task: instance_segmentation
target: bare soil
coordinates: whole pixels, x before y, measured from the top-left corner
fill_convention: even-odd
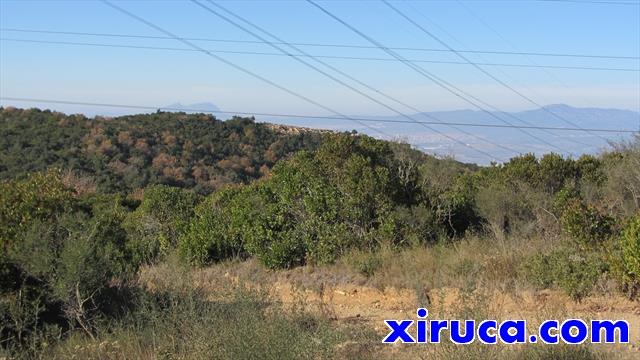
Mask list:
[[[372,329],[382,337],[388,332],[384,319],[414,319],[417,304],[429,308],[431,319],[444,319],[463,318],[470,311],[477,316],[483,315],[499,321],[507,319],[526,319],[531,330],[535,330],[542,319],[557,319],[561,321],[568,318],[595,319],[624,319],[630,323],[630,344],[608,345],[594,345],[598,351],[621,358],[640,359],[640,303],[617,295],[602,295],[592,296],[579,303],[572,300],[561,292],[554,290],[523,290],[515,292],[485,291],[478,289],[468,292],[453,288],[444,288],[425,290],[420,303],[414,289],[376,288],[368,285],[363,277],[345,273],[328,273],[320,269],[301,268],[285,271],[266,271],[250,261],[206,268],[190,272],[192,286],[199,289],[212,298],[216,298],[222,284],[242,284],[258,288],[266,292],[272,300],[280,302],[286,307],[303,306],[308,310],[319,313],[338,323],[355,324],[367,329]],[[167,269],[153,267],[144,269],[140,272],[140,281],[151,289],[162,287],[166,281]],[[398,346],[382,346],[382,353],[398,355]]]

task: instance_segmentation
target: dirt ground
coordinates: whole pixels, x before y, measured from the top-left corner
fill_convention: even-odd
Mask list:
[[[615,354],[617,358],[640,359],[640,303],[617,295],[602,295],[589,297],[578,304],[561,292],[553,290],[508,292],[475,290],[467,293],[455,288],[447,288],[424,290],[420,302],[413,289],[377,288],[367,285],[364,278],[347,274],[329,274],[306,269],[272,272],[264,272],[246,264],[232,267],[211,267],[195,271],[192,275],[192,285],[213,297],[225,279],[232,283],[250,284],[262,289],[275,301],[281,302],[285,307],[304,305],[305,309],[320,313],[338,323],[345,323],[368,329],[373,329],[382,339],[388,330],[384,323],[384,319],[415,319],[416,308],[419,303],[430,310],[429,319],[463,319],[469,312],[481,320],[485,318],[500,320],[511,319],[526,319],[530,330],[535,332],[541,320],[550,319],[564,320],[568,318],[626,320],[630,326],[630,344],[604,345],[593,345],[597,350],[606,354]],[[141,272],[140,279],[151,289],[166,280],[162,269],[148,268]],[[388,354],[397,352],[400,345],[382,345],[381,350]]]

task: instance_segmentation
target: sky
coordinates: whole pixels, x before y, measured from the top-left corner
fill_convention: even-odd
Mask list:
[[[350,90],[286,56],[216,53],[225,59],[324,106],[311,104],[200,52],[19,42],[15,39],[188,49],[186,45],[173,39],[155,39],[19,32],[14,30],[37,30],[155,36],[166,35],[98,1],[28,1],[0,0],[0,96],[138,105],[158,107],[177,102],[185,104],[210,102],[227,111],[326,115],[328,108],[344,114],[388,116],[392,111]],[[453,48],[463,50],[605,55],[632,57],[636,59],[612,59],[463,53],[473,62],[629,69],[640,69],[640,6],[638,2],[612,1],[433,1],[393,1],[394,5]],[[563,103],[578,107],[600,107],[640,111],[640,72],[593,70],[524,68],[486,65],[482,67],[539,105]],[[219,1],[221,5],[289,42],[331,44],[370,45],[367,41],[305,1],[266,1]],[[326,62],[361,81],[422,111],[438,111],[473,108],[399,61],[323,58]],[[257,40],[189,1],[113,1],[119,6],[180,37],[231,40]],[[319,1],[320,5],[387,47],[444,49],[443,45],[429,37],[379,1]],[[533,103],[514,93],[468,64],[445,64],[425,62],[419,66],[504,111],[520,111],[535,108]],[[304,50],[314,55],[392,59],[381,49],[305,46]],[[211,51],[279,52],[266,44],[194,41],[196,45]],[[405,58],[415,60],[465,62],[454,53],[407,50],[397,50]],[[82,106],[27,103],[4,100],[3,105],[50,107],[69,112],[93,112],[98,110]]]

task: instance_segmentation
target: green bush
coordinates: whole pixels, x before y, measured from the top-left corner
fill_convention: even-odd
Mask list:
[[[74,194],[72,190],[63,184],[60,170],[54,169],[45,172],[35,173],[20,181],[0,181],[0,249],[8,244],[14,239],[15,235],[25,228],[32,220],[48,220],[52,218],[58,213],[68,208]]]
[[[575,160],[569,159],[565,159],[560,155],[553,153],[549,153],[537,159],[534,154],[527,154],[512,158],[511,160],[500,167],[499,176],[504,181],[514,183],[523,183],[535,189],[551,195],[564,187],[567,183],[575,181],[579,174],[576,168]]]
[[[584,154],[577,159],[575,163],[579,176],[581,183],[590,183],[595,185],[599,187],[603,185],[606,180],[606,175],[603,168],[603,162],[601,158],[596,157],[592,155]]]
[[[613,233],[614,219],[607,215],[603,214],[594,207],[590,205],[586,205],[579,201],[575,201],[567,206],[562,215],[561,219],[563,230],[577,242],[580,246],[587,247],[592,247],[601,243],[610,237]]]
[[[414,208],[413,212],[418,211],[428,218],[424,223],[432,222],[430,233],[427,237],[427,241],[443,236],[456,237],[464,235],[467,230],[478,229],[482,221],[477,209],[478,177],[472,171],[473,167],[468,164],[462,164],[452,159],[445,158],[441,160],[425,159],[418,165],[417,186],[416,194],[412,195],[416,201],[403,204]]]
[[[199,266],[233,257],[240,257],[245,254],[242,228],[249,219],[242,216],[238,211],[242,204],[237,203],[243,201],[239,195],[242,189],[238,187],[226,187],[210,195],[195,208],[194,216],[186,229],[179,239],[178,250],[181,257],[185,262]]]
[[[305,248],[305,262],[313,264],[325,264],[332,263],[347,250],[356,245],[355,237],[350,234],[346,225],[342,223],[327,223],[317,216],[310,216],[308,219],[299,224],[292,231],[291,236],[298,238]]]
[[[620,252],[614,256],[612,265],[624,291],[632,298],[636,297],[640,291],[640,213],[630,220],[620,236]]]
[[[398,231],[399,243],[403,245],[413,246],[433,244],[442,238],[448,235],[447,228],[439,223],[436,212],[431,208],[421,205],[407,207],[403,206],[397,207],[393,213],[392,217],[398,225]]]
[[[184,255],[197,263],[204,263],[218,260],[217,249],[226,248],[229,243],[239,246],[271,268],[287,268],[308,263],[331,263],[351,248],[370,249],[377,247],[382,242],[395,243],[398,237],[395,220],[391,218],[393,208],[398,201],[407,195],[398,195],[397,178],[393,164],[393,154],[386,143],[366,137],[343,135],[335,135],[325,142],[319,151],[313,153],[303,152],[275,166],[269,179],[251,184],[230,195],[229,201],[216,205],[214,211],[202,212],[200,219],[194,221],[182,245]],[[226,219],[223,223],[216,219]]]
[[[143,262],[152,263],[161,258],[177,246],[178,238],[186,229],[192,216],[197,199],[196,193],[179,188],[162,185],[156,185],[145,189],[144,197],[139,207],[126,218],[123,225],[127,231],[129,240],[127,245],[135,258],[135,262]]]
[[[25,212],[14,212],[7,218],[8,223],[19,224],[13,231],[0,256],[0,269],[3,273],[2,288],[0,292],[0,312],[2,341],[12,347],[30,351],[34,350],[31,346],[51,333],[61,334],[65,329],[77,329],[93,337],[95,320],[101,317],[103,309],[112,306],[110,298],[115,284],[124,282],[137,269],[125,249],[126,234],[120,225],[127,213],[119,198],[107,196],[81,199],[72,196],[71,192],[58,188],[55,194],[68,194],[59,201],[65,207],[31,208],[34,203],[45,204],[42,200],[48,193],[41,193],[39,188],[30,186],[35,180],[56,185],[57,178],[55,174],[39,174],[22,181],[12,182],[16,189],[30,189],[11,199],[18,202],[10,205]],[[0,204],[1,208],[7,208],[8,204]]]
[[[531,257],[524,262],[522,266],[522,272],[526,281],[538,288],[542,289],[556,287],[561,289],[575,301],[580,301],[590,294],[599,277],[609,269],[601,254],[597,253],[582,253],[569,248],[559,248],[547,254],[538,254]]]
[[[292,217],[291,213],[287,211],[286,204],[278,201],[277,196],[267,183],[257,183],[244,189],[228,210],[234,220],[232,224],[234,231],[239,231],[243,239],[247,252],[257,258],[269,268],[288,268],[303,264],[305,259],[306,250],[303,240],[298,234],[294,234],[293,230],[297,223]]]
[[[554,194],[565,186],[568,182],[573,181],[577,178],[577,174],[575,163],[572,159],[565,159],[560,155],[553,153],[543,155],[539,162],[538,176],[541,189],[542,190],[549,194]]]
[[[455,236],[478,224],[480,220],[475,211],[473,178],[455,175],[431,191],[426,182],[422,188],[415,185],[418,175],[406,158],[401,165],[388,144],[368,137],[341,134],[329,136],[317,152],[301,152],[273,167],[271,177],[246,186],[225,190],[211,196],[196,208],[195,215],[180,237],[179,251],[185,262],[201,265],[246,253],[255,257],[270,268],[287,268],[307,263],[320,264],[332,263],[350,249],[372,250],[383,245],[393,246],[432,242],[444,236]],[[161,234],[139,235],[140,239],[161,239],[167,235]],[[142,213],[147,201],[146,196],[143,205],[130,216],[134,219]]]
[[[482,218],[486,220],[492,231],[498,235],[513,233],[523,228],[536,220],[530,199],[526,196],[527,185],[523,184],[497,183],[491,183],[479,190],[476,199],[478,212]]]
[[[565,210],[577,202],[581,201],[580,192],[574,187],[565,187],[556,193],[553,199],[552,208],[553,213],[557,216],[561,217]]]

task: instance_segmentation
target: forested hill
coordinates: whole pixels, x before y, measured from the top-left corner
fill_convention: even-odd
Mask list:
[[[21,178],[30,173],[53,167],[61,168],[79,186],[106,192],[133,192],[152,184],[164,184],[192,189],[201,193],[208,193],[228,183],[245,183],[262,176],[280,159],[302,149],[316,149],[323,136],[320,131],[285,131],[278,127],[257,123],[247,118],[235,118],[222,122],[211,115],[162,112],[112,118],[90,118],[80,115],[67,115],[46,110],[7,108],[0,108],[0,179]]]

